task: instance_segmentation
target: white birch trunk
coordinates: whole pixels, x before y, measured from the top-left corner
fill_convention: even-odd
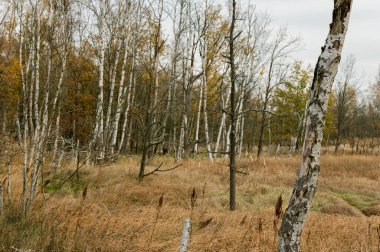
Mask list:
[[[191,220],[188,218],[186,218],[184,222],[182,234],[180,247],[179,252],[186,252],[187,250],[188,245],[190,241],[190,236],[191,224]]]
[[[137,46],[136,44],[138,35],[137,30],[138,32],[138,26],[141,21],[142,16],[141,13],[141,6],[139,1],[136,17],[138,21],[132,29],[128,28],[128,31],[133,30],[132,37],[132,64],[131,69],[129,75],[128,86],[126,89],[124,86],[121,99],[121,103],[119,108],[119,113],[117,112],[118,121],[114,127],[115,133],[113,136],[113,145],[117,146],[116,145],[117,138],[118,132],[118,124],[120,123],[120,119],[122,111],[122,107],[126,102],[127,106],[124,112],[124,119],[123,123],[121,127],[121,131],[120,139],[117,150],[117,155],[119,155],[124,144],[125,138],[127,131],[127,127],[131,128],[133,124],[128,125],[128,120],[130,108],[131,108],[134,102],[134,93],[135,87],[134,89],[135,77],[135,70],[137,51]],[[130,135],[131,133],[129,129],[127,136],[126,144],[129,144]],[[125,60],[127,60],[127,54],[125,54]],[[127,97],[125,101],[125,99],[127,93]],[[123,80],[123,86],[124,84],[124,79]],[[130,22],[127,24],[130,25]],[[122,78],[124,78],[123,74]]]
[[[228,130],[226,133],[226,142],[225,153],[229,153],[230,149],[230,140],[229,136],[231,132],[231,125],[229,125]],[[228,154],[227,154],[225,156],[228,160],[229,156]]]
[[[197,113],[196,126],[195,137],[194,154],[194,158],[197,154],[198,150],[199,134],[200,124],[200,120],[202,104],[203,89],[203,85],[201,84],[199,88],[200,88],[199,93],[198,109]]]
[[[205,38],[204,44],[204,48],[202,58],[202,63],[203,73],[202,78],[203,92],[202,96],[203,100],[203,111],[204,121],[205,135],[206,147],[207,155],[210,161],[213,161],[211,146],[209,135],[208,119],[207,112],[207,42]]]
[[[22,207],[23,215],[27,214],[26,213],[26,207],[27,187],[27,180],[28,160],[28,151],[29,153],[28,146],[28,124],[27,120],[28,114],[26,106],[23,110],[23,115],[25,119],[24,124],[24,129],[23,134],[24,132],[23,139],[23,151],[24,157],[23,161],[22,174],[23,180],[22,185],[23,183],[22,190]],[[25,102],[24,102],[24,106],[27,103]],[[23,99],[26,101],[26,98]]]
[[[184,29],[183,24],[183,14],[185,5],[184,1],[180,1],[180,10],[179,17],[178,26],[175,25],[176,17],[177,7],[175,7],[174,17],[173,32],[175,36],[171,60],[171,66],[172,66],[170,79],[169,83],[168,94],[168,100],[167,104],[166,111],[163,123],[163,134],[162,138],[165,139],[167,130],[167,121],[173,110],[173,98],[175,94],[176,90],[177,80],[177,61],[179,50],[179,45],[181,41],[182,33]],[[181,126],[181,130],[184,139],[187,124],[187,117],[185,114],[182,118]],[[182,150],[184,145],[185,140],[183,139],[183,143]],[[188,73],[184,73],[185,77]],[[186,71],[184,66],[183,71]],[[184,101],[186,98],[184,94]],[[186,79],[184,78],[184,84]],[[176,158],[179,159],[178,155]]]
[[[101,0],[100,7],[100,12],[98,18],[99,26],[99,30],[100,42],[98,50],[99,55],[98,60],[98,90],[97,101],[95,119],[95,123],[92,140],[90,142],[89,146],[89,150],[87,160],[90,160],[91,153],[93,144],[96,144],[96,151],[100,153],[95,154],[95,159],[100,158],[98,159],[103,160],[104,155],[103,151],[104,137],[104,113],[103,109],[104,105],[104,92],[103,88],[104,82],[104,62],[106,41],[105,36],[106,38],[105,29],[105,16],[106,0]]]
[[[241,118],[240,135],[240,139],[239,139],[240,141],[238,153],[239,157],[240,160],[241,156],[243,148],[244,132],[244,124],[245,118],[243,115]]]
[[[180,160],[178,159],[182,156],[184,148],[184,129],[185,125],[184,127],[185,121],[185,115],[182,116],[181,124],[181,128],[179,138],[179,142],[177,151],[176,156],[176,160]],[[186,119],[187,121],[187,116]]]
[[[244,119],[243,112],[244,102],[245,90],[245,86],[243,85],[241,89],[242,89],[241,93],[238,100],[237,111],[238,109],[236,127],[236,132],[240,132],[238,142],[239,140],[238,150],[239,160],[241,156],[242,147],[243,143],[244,125]]]
[[[114,97],[114,92],[116,79],[117,69],[119,61],[120,52],[122,44],[122,41],[120,40],[117,47],[111,75],[111,79],[109,97],[108,101],[106,117],[105,122],[105,143],[109,144],[109,139],[111,138],[112,128],[110,125],[111,116]],[[103,152],[105,153],[107,148],[106,144],[104,144],[103,147]],[[111,153],[113,152],[111,149]],[[112,145],[111,148],[112,150]]]
[[[159,78],[159,66],[160,62],[161,36],[162,17],[163,11],[163,0],[158,0],[158,25],[157,32],[155,35],[155,43],[157,43],[153,46],[155,47],[154,52],[154,81],[154,92],[153,107],[152,105],[153,110],[153,112],[156,108],[158,100],[158,96]],[[157,118],[156,119],[156,115],[154,112],[153,119],[153,123],[155,123]],[[150,125],[146,125],[146,127],[150,127]]]
[[[53,158],[51,159],[55,160],[56,158],[58,147],[58,143],[60,127],[61,104],[58,100],[61,94],[62,87],[64,78],[66,71],[67,60],[68,50],[68,46],[69,40],[68,42],[69,36],[67,14],[66,12],[63,18],[63,33],[65,38],[64,41],[65,45],[63,48],[63,52],[59,52],[62,56],[62,64],[56,92],[53,99],[52,106],[52,114],[56,114],[55,123],[54,133],[55,137],[54,136],[53,154]],[[49,128],[49,133],[48,134],[50,135],[52,125],[50,123]]]
[[[32,147],[30,159],[30,162],[33,168],[30,181],[29,198],[29,203],[28,207],[30,208],[34,199],[35,189],[37,183],[38,177],[38,172],[40,165],[41,160],[40,159],[40,154],[41,150],[40,150],[42,142],[41,135],[41,128],[39,112],[39,104],[40,82],[40,43],[41,38],[40,29],[40,21],[42,13],[39,9],[39,0],[36,0],[36,10],[37,28],[36,32],[37,34],[35,54],[36,54],[36,59],[34,69],[35,75],[34,92],[33,113],[33,117],[35,125],[33,140],[32,144],[31,142]]]
[[[328,99],[334,79],[337,73],[339,62],[340,64],[341,54],[347,30],[352,6],[352,0],[334,0],[333,22],[330,25],[330,31],[323,48],[315,69],[313,82],[309,98],[309,105],[306,120],[306,127],[301,164],[298,170],[297,178],[291,198],[288,207],[285,212],[279,232],[279,237],[278,250],[281,252],[296,251],[300,251],[301,235],[316,189],[320,165],[320,159],[321,145],[323,138],[323,132],[325,124],[325,117],[328,103]]]
[[[60,126],[61,108],[61,104],[59,101],[57,112],[55,123],[55,129],[54,133],[55,133],[53,149],[53,160],[55,160],[57,155],[58,147],[59,138],[60,134],[59,135],[60,130]]]
[[[127,35],[123,38],[124,48],[124,53],[122,61],[121,73],[118,92],[116,109],[115,114],[114,120],[112,125],[111,144],[111,155],[114,156],[115,148],[117,141],[119,126],[122,111],[125,101],[126,92],[128,92],[128,96],[129,96],[127,100],[130,99],[131,83],[129,81],[128,90],[125,86],[125,78],[127,65],[128,53],[128,46],[129,36],[131,21],[128,21],[128,25],[126,30],[124,31]],[[133,44],[133,51],[132,60],[131,75],[134,70],[135,60],[135,49],[136,33],[134,33],[132,42]],[[125,18],[130,16],[130,7],[127,14],[124,18],[123,24],[125,25]],[[137,16],[140,17],[140,7],[137,11]],[[133,27],[136,29],[137,31],[137,27]],[[119,149],[117,153],[119,155]]]
[[[134,68],[135,62],[134,58],[133,60],[133,69],[131,70],[128,87],[128,93],[126,103],[127,101],[127,107],[125,108],[124,115],[124,119],[122,127],[122,131],[118,149],[118,154],[119,154],[123,146],[127,128],[128,124],[129,112],[134,100],[135,84],[135,75],[134,71],[136,70]],[[128,131],[128,136],[130,133],[130,131]],[[128,139],[127,144],[129,140],[129,136]]]
[[[129,94],[130,92],[130,82],[128,86],[128,91],[125,87],[125,79],[126,69],[128,54],[127,46],[125,46],[125,50],[122,62],[121,76],[119,84],[119,88],[118,93],[117,102],[115,115],[112,130],[113,130],[111,140],[111,154],[113,157],[114,153],[114,149],[117,141],[119,124],[123,105],[124,105],[125,101],[126,89]],[[134,62],[131,64],[134,65]]]
[[[23,134],[22,138],[23,153],[22,176],[22,194],[21,198],[22,210],[24,217],[26,212],[26,204],[27,182],[28,155],[28,122],[29,124],[28,117],[29,117],[28,112],[28,104],[27,79],[26,75],[29,71],[30,61],[31,61],[30,52],[29,55],[28,60],[26,64],[26,69],[24,73],[23,59],[24,37],[24,24],[23,17],[24,13],[23,6],[23,2],[19,2],[17,6],[18,13],[19,17],[20,28],[19,35],[20,33],[19,40],[19,60],[21,77],[22,83],[23,105],[22,116],[23,114]]]
[[[222,136],[223,128],[225,128],[225,124],[226,114],[224,111],[222,111],[222,114],[219,127],[217,138],[215,145],[214,152],[214,157],[215,159],[218,155],[220,141]],[[223,98],[222,96],[223,102],[223,110],[225,110],[226,110],[226,106],[229,102],[230,94],[228,91],[226,102],[225,103]],[[230,90],[229,88],[228,90]]]
[[[291,136],[290,143],[291,141],[290,145],[291,143],[290,148],[290,154],[289,152],[290,157],[292,157],[295,151],[296,147],[297,138],[293,136]]]
[[[32,36],[31,47],[29,51],[29,57],[30,62],[27,66],[27,69],[25,79],[25,80],[29,79],[27,77],[30,70],[31,79],[30,77],[29,92],[29,96],[30,97],[26,96],[28,101],[29,109],[28,113],[29,117],[28,116],[29,122],[29,129],[30,141],[31,143],[34,138],[34,124],[33,120],[34,116],[33,108],[33,104],[35,77],[35,73],[34,69],[35,65],[35,60],[34,62],[36,48],[35,43],[35,36]],[[34,154],[34,146],[35,145],[31,144],[30,149],[29,162],[29,166],[32,166]],[[26,88],[28,88],[28,83],[26,83]]]
[[[37,141],[38,139],[38,134],[40,129],[39,110],[39,105],[40,81],[40,48],[41,44],[40,40],[41,40],[40,28],[41,22],[40,20],[42,12],[40,14],[39,5],[39,0],[37,0],[36,3],[36,17],[37,21],[36,40],[36,50],[35,48],[36,59],[34,68],[35,74],[35,80],[34,95],[33,110],[34,114],[33,115],[35,126],[35,135]]]

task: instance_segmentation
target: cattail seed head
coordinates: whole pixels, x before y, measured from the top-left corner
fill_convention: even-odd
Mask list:
[[[163,202],[164,194],[162,194],[159,199],[158,204],[158,209],[162,208],[163,204]]]
[[[192,191],[191,200],[191,208],[194,208],[196,203],[197,197],[196,191],[195,188],[195,186]]]
[[[282,196],[283,195],[279,195],[275,206],[275,214],[278,220],[279,219],[281,218],[283,213],[282,206],[283,201]]]
[[[82,194],[82,199],[85,200],[87,195],[87,186],[83,189]]]
[[[263,230],[263,225],[262,220],[260,217],[258,225],[258,230],[260,234]]]

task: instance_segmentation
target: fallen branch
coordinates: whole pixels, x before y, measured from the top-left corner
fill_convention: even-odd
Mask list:
[[[242,174],[245,175],[249,175],[249,173],[237,170],[236,169],[236,173]]]
[[[159,166],[152,171],[143,175],[143,177],[145,177],[153,174],[157,172],[165,172],[173,170],[183,165],[181,164],[180,164],[174,167],[166,169],[159,169],[162,167],[163,163],[162,162]]]

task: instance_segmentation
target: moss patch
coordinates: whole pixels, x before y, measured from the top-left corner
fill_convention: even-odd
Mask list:
[[[334,195],[344,200],[349,204],[359,209],[360,210],[370,207],[379,203],[379,200],[376,198],[365,195],[360,194],[351,192],[339,192]]]

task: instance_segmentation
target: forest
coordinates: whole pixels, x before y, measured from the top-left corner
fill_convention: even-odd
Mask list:
[[[0,2],[0,223],[0,251],[179,251],[301,251],[351,251],[380,251],[380,71],[369,83],[358,73],[356,55],[341,56],[352,7],[352,0],[334,0],[331,25],[326,28],[327,38],[315,66],[296,58],[295,53],[302,49],[302,38],[291,35],[286,27],[273,24],[271,14],[258,10],[254,1],[170,0],[5,0]]]

